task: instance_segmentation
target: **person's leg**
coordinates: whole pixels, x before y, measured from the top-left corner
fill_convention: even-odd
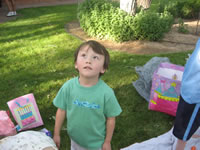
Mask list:
[[[186,141],[180,140],[178,139],[176,146],[176,150],[184,150],[186,143]]]
[[[12,9],[12,11],[16,11],[16,5],[15,0],[10,0]]]
[[[177,110],[176,117],[173,130],[173,135],[178,139],[176,147],[176,150],[184,150],[185,144],[186,146],[186,141],[188,141],[192,136],[196,132],[200,125],[200,119],[199,121],[200,113],[200,109],[199,111],[200,105],[200,104],[190,104],[185,101],[182,97],[181,95]]]
[[[7,15],[7,17],[15,16],[16,15],[16,11],[15,0],[5,0],[6,3],[8,7],[9,11]]]
[[[10,0],[5,0],[6,3],[9,10],[10,11],[12,11],[12,8]]]
[[[14,16],[17,15],[16,10],[16,5],[15,0],[9,0],[11,1],[12,11]]]

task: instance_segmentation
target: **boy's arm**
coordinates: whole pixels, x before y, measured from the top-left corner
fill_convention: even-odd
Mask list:
[[[53,139],[55,143],[58,148],[60,147],[60,131],[65,118],[66,112],[66,111],[59,108],[58,109],[56,113],[56,117],[54,131],[54,135]]]
[[[115,125],[115,117],[109,117],[108,119],[107,117],[106,126],[106,137],[103,145],[102,150],[111,150],[111,144],[112,136],[114,131]]]

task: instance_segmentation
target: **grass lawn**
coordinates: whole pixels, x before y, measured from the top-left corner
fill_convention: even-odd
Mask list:
[[[29,93],[34,93],[42,118],[44,122],[44,126],[36,129],[46,128],[53,132],[54,124],[53,116],[55,116],[56,110],[52,103],[52,102],[58,91],[65,81],[73,77],[78,75],[74,68],[73,57],[74,50],[83,42],[67,33],[66,32],[65,27],[66,23],[77,19],[76,15],[77,5],[68,5],[33,8],[22,9],[18,11],[19,15],[16,20],[0,24],[0,110],[8,110],[7,101]],[[113,88],[123,111],[119,117],[117,117],[116,127],[113,138],[112,143],[113,150],[119,150],[119,149],[130,145],[136,142],[140,142],[167,132],[173,125],[174,118],[165,114],[148,110],[148,104],[136,91],[131,83],[139,78],[134,69],[135,66],[142,66],[154,56],[165,57],[169,57],[170,61],[175,64],[184,65],[188,52],[168,54],[150,55],[136,55],[113,51],[109,50],[111,57],[111,61],[108,72],[101,78]],[[61,150],[69,149],[69,141],[66,131],[62,131],[62,141]]]

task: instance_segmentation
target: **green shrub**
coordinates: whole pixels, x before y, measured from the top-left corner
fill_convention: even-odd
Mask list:
[[[156,6],[157,10],[156,12],[161,13],[163,13],[165,8],[165,6],[167,6],[169,2],[170,1],[162,0],[158,2],[157,3],[157,8]],[[150,8],[151,8],[151,7],[150,6]]]
[[[189,32],[188,27],[185,23],[184,25],[184,21],[180,18],[178,20],[179,27],[178,25],[178,32],[183,33],[188,33]]]
[[[178,17],[177,4],[178,4],[177,1],[172,1],[174,2],[170,1],[164,8],[164,11],[166,11],[170,13],[174,16],[174,18]]]
[[[166,12],[160,15],[161,14],[150,12],[145,12],[143,11],[139,13],[134,17],[133,27],[132,28],[134,32],[134,35],[135,39],[143,40],[147,39],[148,40],[154,41],[158,40],[162,38],[165,32],[168,32],[171,27],[171,26],[173,22],[173,18],[170,14]]]
[[[110,39],[119,42],[131,40],[136,39],[159,40],[163,36],[164,32],[168,32],[171,27],[173,20],[172,16],[166,12],[161,14],[155,13],[149,12],[151,11],[144,12],[139,9],[137,15],[133,17],[122,10],[115,4],[114,6],[111,1],[103,0],[86,0],[81,4],[79,5],[78,10],[78,17],[81,27],[89,36],[96,37],[100,39]]]
[[[181,14],[185,15],[182,17],[189,18],[196,18],[198,17],[198,13],[200,10],[200,0],[187,0],[184,4],[184,5],[182,9]]]
[[[118,7],[111,2],[109,2],[105,0],[87,0],[79,6],[78,11],[78,17],[80,24],[84,31],[88,33],[88,35],[98,37],[96,38],[103,39],[110,39],[116,41],[126,41],[132,39],[132,31],[130,30],[131,20],[133,20],[133,17],[129,15]]]
[[[169,11],[174,17],[177,17],[189,19],[196,19],[198,16],[198,12],[200,11],[199,7],[200,9],[200,0],[182,0],[178,1],[172,2],[165,6],[165,10]]]
[[[196,19],[198,16],[198,12],[200,11],[199,7],[200,9],[200,0],[180,0],[172,1],[174,0],[170,0],[168,1],[163,1],[159,3],[158,7],[159,9],[157,10],[161,13],[164,13],[162,12],[167,11],[171,13],[174,17],[175,18],[181,18],[192,19]]]

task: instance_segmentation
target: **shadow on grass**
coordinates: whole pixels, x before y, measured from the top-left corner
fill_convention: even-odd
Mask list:
[[[63,6],[53,6],[55,7],[50,6],[48,7],[34,8],[22,9],[18,12],[24,14],[18,17],[17,16],[17,20],[10,22],[0,24],[0,32],[1,36],[0,39],[0,43],[14,41],[20,39],[20,40],[27,39],[27,38],[31,40],[45,38],[61,33],[64,29],[64,24],[65,26],[66,22],[74,20],[75,17],[76,19],[76,11],[77,5],[73,4],[75,5]],[[71,12],[69,13],[66,12]]]

